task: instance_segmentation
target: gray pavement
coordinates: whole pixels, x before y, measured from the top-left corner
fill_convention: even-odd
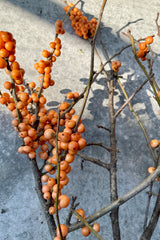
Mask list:
[[[47,227],[39,201],[34,188],[34,179],[28,162],[25,156],[16,153],[21,141],[11,125],[12,117],[5,107],[0,106],[0,127],[1,131],[0,146],[0,183],[1,187],[0,194],[0,240],[50,240]],[[35,62],[41,60],[41,51],[47,48],[50,41],[54,39],[55,29],[54,24],[56,20],[64,17],[63,9],[64,5],[63,0],[29,0],[25,1],[19,0],[0,0],[0,16],[1,30],[12,32],[17,42],[17,59],[26,71],[26,81],[37,81],[38,76],[33,66]],[[118,51],[130,41],[121,32],[127,32],[129,27],[136,39],[157,33],[155,19],[160,8],[160,0],[146,1],[132,0],[128,1],[124,0],[120,1],[114,0],[107,3],[104,13],[99,38],[101,38],[110,56]],[[89,75],[90,59],[90,47],[88,42],[77,37],[71,27],[68,19],[64,26],[66,34],[61,37],[62,43],[62,54],[55,64],[53,71],[56,86],[46,90],[48,102],[47,108],[56,108],[59,102],[64,101],[66,93],[71,90],[81,92],[85,86]],[[140,183],[147,175],[147,168],[152,165],[152,159],[143,135],[138,124],[127,107],[117,119],[117,144],[120,151],[118,155],[118,192],[120,197]],[[86,162],[82,172],[78,156],[73,163],[70,175],[70,182],[63,191],[70,196],[78,196],[80,207],[84,208],[87,216],[109,204],[109,174],[103,169]],[[96,125],[103,125],[107,127],[108,116],[106,87],[104,77],[100,76],[97,81],[93,84],[88,104],[83,116],[86,129],[84,136],[88,142],[100,142],[105,141],[106,145],[109,143],[108,134],[101,129],[97,129]],[[120,223],[122,240],[137,240],[141,236],[144,221],[145,207],[147,203],[147,189],[135,197],[120,208]],[[149,84],[147,84],[142,91],[138,93],[132,103],[148,131],[149,138],[159,138],[159,124],[158,107],[154,100]],[[130,48],[117,58],[123,63],[119,73],[124,77],[123,82],[129,96],[145,78],[132,56]],[[89,19],[94,16],[98,18],[101,2],[100,0],[88,0],[85,4],[79,5]],[[108,215],[98,220],[101,226],[101,234],[105,240],[111,240],[112,236],[110,219]],[[155,56],[154,73],[159,84],[160,39],[156,36],[154,41],[153,48]],[[105,160],[110,156],[99,149],[88,148],[84,153]],[[117,85],[116,96],[116,110],[125,102],[120,94],[120,90]],[[152,240],[160,240],[160,220],[153,235]],[[68,239],[83,239],[79,231],[69,234]],[[3,91],[3,83],[8,77],[1,71],[0,75],[1,79],[0,87]],[[97,48],[104,60],[102,48],[98,39]],[[60,212],[62,222],[68,210]],[[95,64],[95,69],[99,68],[99,61],[96,57]],[[156,183],[153,190],[156,193],[160,184]],[[151,204],[152,210],[156,198],[153,196]],[[91,234],[88,239],[96,239]],[[81,103],[76,107],[78,113]]]

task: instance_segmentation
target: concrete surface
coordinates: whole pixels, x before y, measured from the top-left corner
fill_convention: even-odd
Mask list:
[[[20,144],[20,140],[10,124],[12,119],[6,108],[0,106],[0,127],[1,131],[0,146],[0,182],[1,186],[0,195],[0,240],[51,240],[48,231],[40,204],[34,188],[34,181],[30,166],[25,156],[18,154],[17,150]],[[37,81],[38,76],[33,66],[35,62],[41,60],[41,51],[47,48],[50,41],[54,39],[55,29],[54,24],[57,19],[62,19],[64,15],[63,9],[64,3],[60,0],[0,0],[0,14],[1,30],[12,32],[17,42],[17,59],[26,71],[26,80],[31,81]],[[128,39],[123,34],[129,27],[136,39],[157,33],[155,21],[160,5],[159,0],[148,1],[128,0],[114,0],[107,3],[103,16],[100,35],[110,56],[115,53],[128,43]],[[136,121],[127,107],[117,119],[117,142],[119,151],[118,158],[118,189],[119,197],[139,184],[147,175],[147,168],[153,163],[143,135]],[[88,42],[77,37],[71,28],[70,22],[66,21],[65,26],[66,34],[61,37],[63,46],[61,57],[57,60],[53,72],[56,85],[45,92],[48,99],[48,108],[56,108],[59,102],[64,101],[65,94],[71,90],[80,92],[85,87],[89,75],[90,57],[90,47]],[[80,159],[77,158],[72,165],[72,171],[70,175],[70,182],[64,190],[70,196],[78,196],[78,200],[88,216],[109,203],[109,174],[103,169],[86,162],[82,172],[80,166]],[[96,124],[107,126],[108,117],[107,108],[107,95],[105,91],[106,87],[104,77],[100,76],[93,85],[87,107],[83,117],[86,128],[85,137],[88,142],[95,141],[99,142],[104,141],[108,144],[108,133],[96,128]],[[145,190],[120,208],[120,223],[122,240],[138,240],[142,232],[147,195]],[[148,131],[149,138],[159,138],[159,123],[158,108],[152,96],[152,91],[148,83],[142,91],[138,93],[132,103]],[[131,50],[127,49],[118,59],[123,63],[119,73],[124,77],[123,81],[129,96],[133,91],[145,79],[132,56]],[[101,2],[100,0],[89,0],[82,5],[84,13],[90,18],[94,16],[98,18]],[[101,234],[105,240],[112,240],[112,235],[109,214],[98,221],[101,225]],[[156,35],[153,47],[155,57],[154,70],[156,79],[159,83],[160,40]],[[83,151],[89,155],[106,161],[109,155],[99,149],[90,147]],[[125,102],[117,85],[116,96],[116,110]],[[152,240],[160,240],[160,220],[153,235]],[[83,239],[79,231],[69,234],[68,239]],[[1,79],[0,86],[3,91],[3,83],[7,77],[1,70],[0,75]],[[97,49],[104,54],[98,40]],[[67,211],[60,212],[62,221]],[[99,65],[99,60],[95,59],[95,70]],[[155,197],[152,197],[151,210],[154,205]],[[154,193],[158,190],[158,182],[154,187]],[[91,234],[88,239],[95,239]],[[80,102],[76,108],[78,113]]]

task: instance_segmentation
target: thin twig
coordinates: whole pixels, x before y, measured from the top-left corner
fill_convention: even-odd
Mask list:
[[[61,229],[60,224],[59,214],[58,207],[59,190],[60,182],[60,165],[59,161],[58,148],[58,138],[59,128],[60,114],[58,111],[58,118],[57,127],[55,139],[56,151],[57,167],[57,189],[56,196],[55,207],[56,217],[57,225],[60,235],[61,240],[63,240]]]
[[[159,11],[157,14],[157,18],[155,20],[157,28],[157,34],[160,38],[160,25],[158,23],[159,15]]]
[[[117,111],[114,116],[115,117],[117,117],[127,105],[128,103],[129,105],[129,103],[134,97],[142,88],[148,81],[148,79],[146,79],[136,90],[126,101]]]
[[[84,160],[89,161],[95,164],[107,169],[110,170],[111,166],[111,164],[107,164],[98,159],[90,157],[88,157],[88,156],[78,152],[77,155],[84,159]]]
[[[86,105],[90,90],[93,79],[94,73],[94,58],[95,44],[98,32],[100,25],[100,24],[102,17],[105,5],[107,1],[108,0],[103,0],[101,8],[100,13],[97,24],[94,36],[93,35],[93,40],[91,42],[91,56],[90,69],[90,73],[87,87],[84,98],[82,106],[78,119],[76,123],[76,125],[74,129],[75,132],[77,128],[80,120],[84,111]]]
[[[153,183],[151,183],[149,187],[148,198],[146,209],[145,213],[145,217],[144,221],[143,230],[147,229],[146,228],[148,219],[149,211],[150,204],[152,195],[152,191]]]
[[[103,208],[91,215],[85,219],[88,223],[90,223],[100,218],[108,213],[114,209],[122,205],[129,200],[148,187],[154,180],[156,178],[160,175],[160,166],[158,166],[158,168],[149,176],[145,179],[137,186],[127,193],[113,202],[107,206]],[[70,224],[72,225],[68,227],[69,231],[70,232],[71,232],[82,227],[84,225],[81,223],[74,222],[76,223]],[[160,201],[159,202],[160,204]]]
[[[140,240],[150,240],[157,224],[160,214],[160,189],[159,187],[159,192],[157,198],[153,212],[147,227],[146,228],[140,238]]]
[[[75,197],[72,196],[71,206],[70,207],[67,218],[66,219],[66,225],[68,226],[72,224],[70,222],[73,214],[73,210],[75,210],[79,204],[80,203],[76,203],[75,205],[75,202],[77,199],[76,195]]]
[[[109,152],[114,151],[119,152],[119,150],[117,149],[113,149],[109,147],[105,146],[101,143],[89,143],[85,146],[89,146],[94,145],[95,146],[99,146],[105,149]]]
[[[148,148],[149,148],[150,152],[155,163],[155,165],[157,161],[157,157],[156,157],[154,152],[151,146],[150,145],[149,137],[145,128],[142,122],[139,117],[139,116],[134,110],[131,104],[131,102],[128,102],[129,108],[132,113],[136,119],[142,130],[146,140]],[[124,88],[122,83],[121,82],[119,78],[117,78],[117,82],[118,82],[121,89],[124,95],[127,100],[129,99],[127,94]],[[141,84],[140,88],[142,86]]]

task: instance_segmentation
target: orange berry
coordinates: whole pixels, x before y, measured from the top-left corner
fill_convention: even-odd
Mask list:
[[[15,80],[20,80],[22,77],[20,70],[16,69],[13,69],[11,72],[11,77]]]
[[[61,51],[59,49],[55,49],[54,51],[54,55],[57,57],[61,55]]]
[[[4,84],[4,88],[9,90],[12,89],[12,83],[8,81],[5,81]]]
[[[52,170],[53,166],[50,164],[46,164],[44,168],[46,172],[48,172]]]
[[[74,95],[72,92],[68,92],[67,94],[67,98],[70,99],[71,99],[75,96]]]
[[[43,198],[47,200],[49,200],[51,197],[51,193],[50,192],[46,192],[43,194]]]
[[[9,51],[5,49],[0,49],[0,57],[5,58],[7,58],[9,55]]]
[[[42,52],[42,56],[46,58],[48,58],[51,54],[52,53],[47,50],[43,50]]]
[[[148,169],[148,173],[151,174],[156,170],[154,167],[149,167]]]
[[[34,159],[36,156],[36,152],[33,151],[29,153],[28,156],[30,159]]]
[[[160,143],[157,139],[154,139],[150,141],[150,144],[152,148],[157,148],[158,147]]]
[[[71,154],[67,153],[65,159],[65,161],[69,162],[67,163],[71,163],[75,160],[74,159],[75,156]]]
[[[150,44],[153,43],[153,37],[151,36],[149,36],[145,38],[145,42],[146,44]]]
[[[52,129],[47,129],[46,131],[45,129],[44,135],[47,140],[52,139],[50,138],[54,138],[55,134],[55,131]]]
[[[90,232],[90,229],[86,226],[85,226],[81,228],[81,234],[86,237],[89,236]]]
[[[11,70],[18,69],[19,71],[20,67],[20,64],[17,62],[15,61],[11,63]]]
[[[144,50],[139,49],[136,53],[138,58],[142,58],[144,55]]]
[[[46,174],[44,174],[41,179],[42,179],[43,182],[47,182],[49,178],[50,177]]]
[[[11,41],[13,38],[12,34],[9,32],[2,32],[1,35],[2,40],[5,42]]]
[[[7,67],[7,63],[4,59],[0,57],[0,69],[2,69],[6,67]]]
[[[85,217],[85,213],[83,209],[77,209],[76,212],[80,215],[82,215],[80,216],[84,218]],[[77,215],[76,218],[78,219]]]
[[[58,134],[58,139],[63,142],[67,142],[65,143],[69,142],[70,138],[70,134],[66,132],[62,132]]]
[[[79,93],[78,92],[74,92],[73,95],[74,98],[78,98],[79,97]]]
[[[55,26],[59,28],[62,28],[63,24],[64,23],[60,20],[58,20],[55,22]]]
[[[12,41],[7,41],[5,44],[5,49],[9,51],[11,51],[15,49],[15,43]]]
[[[140,44],[139,42],[139,49],[144,50],[146,47],[146,43],[145,42],[141,42]]]
[[[93,225],[93,229],[97,232],[101,231],[100,230],[100,225],[98,223],[94,223]]]
[[[13,62],[17,59],[16,58],[14,54],[10,54],[8,58],[8,61]]]
[[[49,214],[51,215],[55,214],[56,210],[55,211],[55,206],[51,206],[49,209]],[[54,239],[55,239],[55,238],[54,237]],[[60,238],[59,237],[59,239],[60,239]]]
[[[50,187],[46,184],[42,186],[42,191],[43,193],[48,192],[50,191]]]
[[[66,237],[68,234],[68,227],[66,225],[62,224],[60,226],[61,229],[62,237]],[[60,235],[58,227],[57,226],[56,233],[59,238],[60,236]]]
[[[47,182],[47,185],[51,187],[52,187],[56,184],[56,180],[55,179],[50,177]]]
[[[48,153],[46,152],[40,151],[38,155],[40,159],[41,158],[43,160],[47,160],[48,157]],[[46,170],[46,171],[50,171],[52,168],[50,170]],[[46,168],[48,169],[47,166]]]
[[[36,86],[35,82],[30,82],[29,84],[29,88],[32,89],[34,89]]]
[[[77,128],[77,132],[79,133],[83,133],[85,130],[85,126],[81,123],[80,123]]]
[[[86,140],[82,138],[80,138],[78,142],[79,148],[79,150],[81,150],[86,147]]]
[[[70,200],[68,196],[66,195],[60,195],[59,199],[58,197],[59,202],[59,206],[62,208],[64,208],[68,207],[68,206],[70,202]]]

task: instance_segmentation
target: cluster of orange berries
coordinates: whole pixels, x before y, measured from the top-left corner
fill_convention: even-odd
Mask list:
[[[61,40],[57,37],[50,45],[52,52],[45,50],[42,53],[43,57],[48,58],[45,60],[41,60],[37,63],[34,66],[41,75],[42,87],[36,87],[35,82],[30,82],[24,86],[22,81],[17,83],[18,78],[14,78],[13,71],[14,69],[21,71],[18,61],[9,61],[10,54],[6,57],[1,57],[0,61],[3,60],[5,64],[3,68],[6,68],[6,72],[10,74],[11,80],[4,83],[4,88],[10,91],[8,92],[0,93],[0,103],[5,105],[11,112],[13,118],[12,123],[19,136],[23,141],[23,145],[18,148],[18,152],[27,155],[31,160],[36,158],[37,156],[44,161],[41,180],[42,180],[42,190],[43,198],[51,201],[49,212],[52,216],[55,212],[55,200],[58,193],[58,209],[65,208],[69,205],[70,201],[69,197],[61,192],[63,186],[67,185],[69,181],[67,174],[72,170],[70,165],[74,160],[76,153],[81,150],[86,146],[86,141],[81,134],[85,131],[85,127],[78,115],[75,115],[75,110],[70,107],[70,103],[66,102],[62,102],[59,107],[59,113],[53,110],[47,111],[45,105],[47,101],[43,94],[43,90],[52,85],[50,76],[52,64],[60,54]],[[4,39],[14,40],[11,33],[1,32],[1,47]],[[66,95],[68,99],[76,99],[80,95],[76,92],[70,92]],[[58,173],[57,172],[57,160],[60,166],[59,185],[57,182]],[[56,136],[57,126],[59,129],[58,138],[56,147]],[[57,157],[57,147],[58,149],[58,160]]]
[[[148,49],[149,51],[148,46],[153,43],[153,37],[151,36],[149,36],[144,39],[146,40],[140,43],[139,44],[139,49],[136,53],[138,58],[139,58],[143,61],[145,61],[147,57]]]
[[[88,237],[89,236],[91,232],[89,228],[86,226],[85,226],[81,228],[81,234],[86,237]],[[85,219],[86,218],[84,210],[80,208],[81,209],[78,209],[76,210],[79,215],[83,218]],[[92,226],[93,229],[97,232],[101,231],[100,230],[100,226],[96,221]],[[78,217],[76,215],[77,220],[79,221]]]
[[[62,36],[65,32],[65,29],[63,27],[63,22],[61,20],[57,20],[55,24],[56,27],[55,32],[56,30],[56,34],[62,34]]]
[[[10,32],[0,31],[0,67],[1,69],[6,68],[6,73],[8,73],[7,68],[8,65],[11,65],[9,66],[10,70],[10,73],[13,80],[17,85],[21,85],[23,82],[23,77],[25,72],[23,68],[20,68],[20,64],[14,60],[16,60],[15,54],[16,42],[16,41],[13,37],[13,36]],[[8,83],[7,81],[6,85],[9,89],[11,87],[11,83]]]
[[[81,233],[84,237],[88,237],[89,236],[91,232],[89,228],[87,226],[83,226],[81,229]],[[66,225],[62,224],[60,225],[62,237],[65,238],[68,234],[68,227]],[[100,226],[96,221],[94,224],[93,222],[92,228],[97,232],[101,231],[100,230]],[[76,210],[79,215],[83,218],[85,219],[86,218],[84,210],[80,208],[81,209],[78,209]],[[60,235],[59,230],[57,227],[56,232],[57,236],[52,240],[60,240]],[[78,217],[76,215],[77,221],[79,221]]]
[[[58,58],[61,54],[61,50],[62,46],[60,38],[56,38],[52,43],[51,41],[49,45],[51,49],[51,51],[45,50],[42,51],[42,56],[47,59],[45,60],[41,60],[37,63],[34,64],[34,68],[36,69],[39,74],[44,74],[40,76],[39,79],[40,82],[43,82],[42,85],[44,89],[49,88],[47,87],[52,86],[54,85],[54,81],[51,77],[51,73],[53,64],[54,61],[55,63],[57,56]]]
[[[121,67],[121,62],[119,61],[112,61],[112,69],[114,72],[118,72],[120,67]]]
[[[79,36],[84,38],[85,39],[92,38],[94,35],[97,23],[97,20],[94,18],[92,18],[89,22],[86,16],[83,16],[81,11],[76,7],[73,8],[74,4],[73,3],[69,3],[67,7],[66,5],[64,8],[65,13],[66,11],[66,15],[69,11],[69,17],[71,21],[71,25],[75,31],[75,33]]]

